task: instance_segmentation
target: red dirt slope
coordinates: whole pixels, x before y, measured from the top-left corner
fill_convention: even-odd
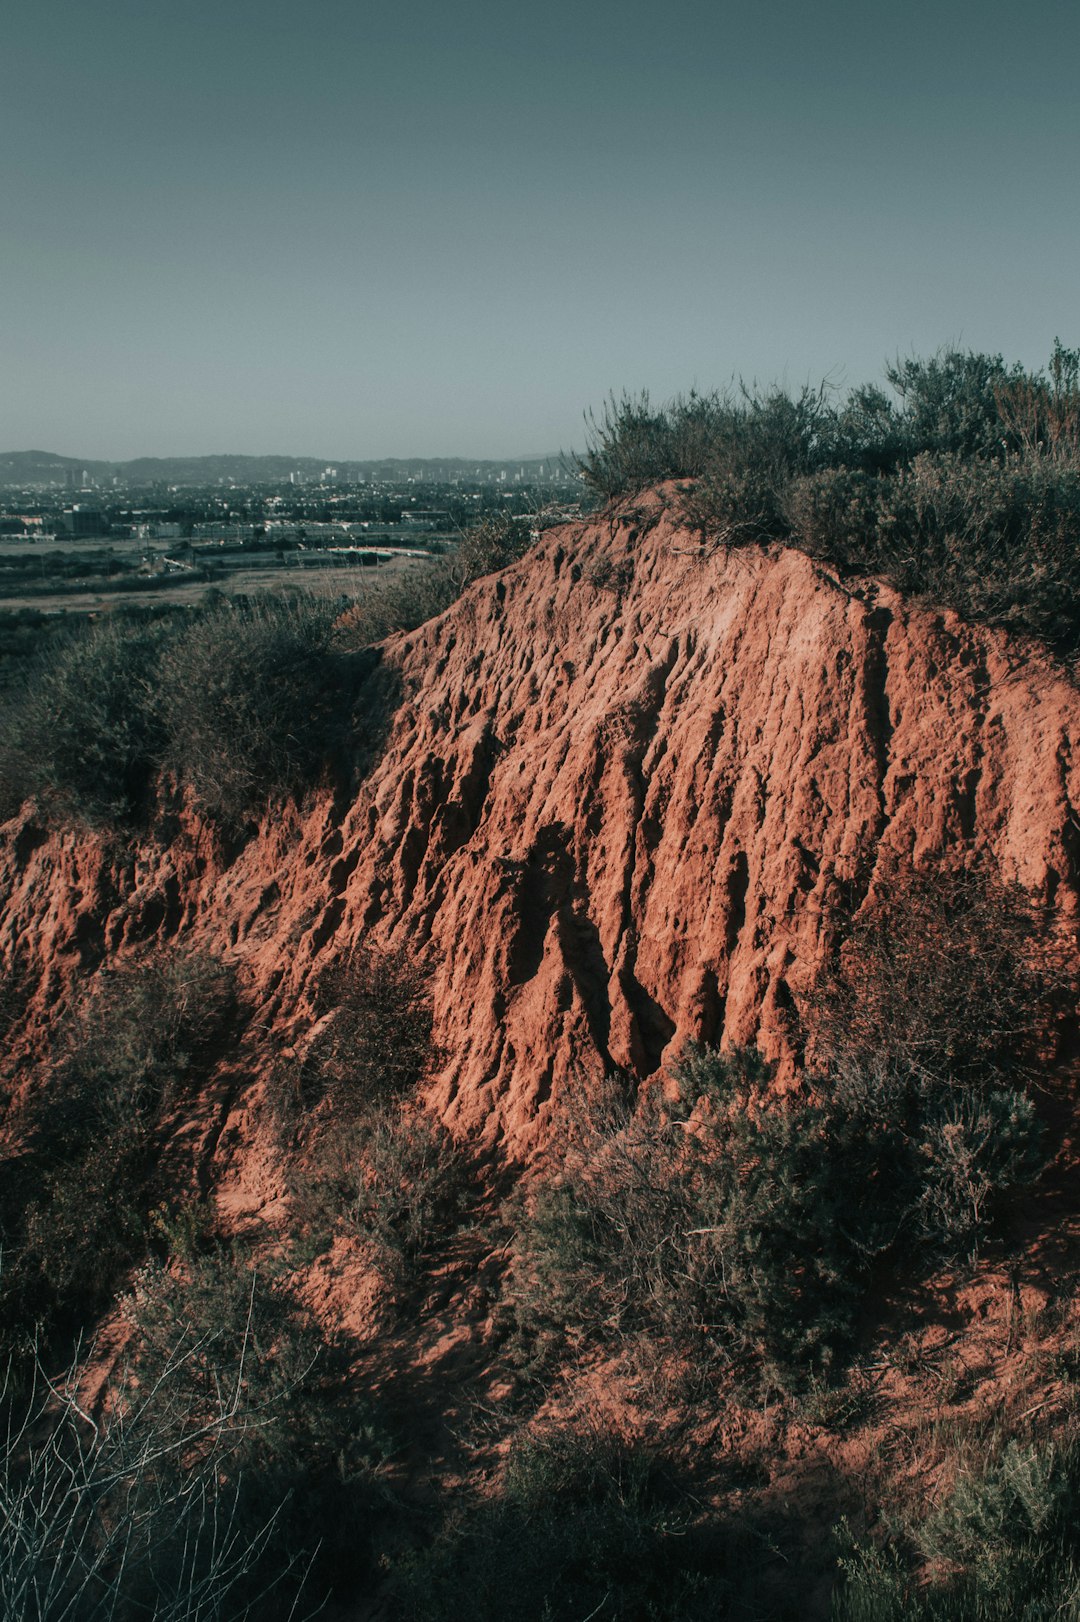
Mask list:
[[[196,817],[167,821],[133,853],[93,836],[45,835],[28,814],[0,831],[0,954],[44,974],[24,1040],[63,998],[74,972],[128,955],[150,939],[178,939],[236,960],[259,1005],[249,1035],[252,1076],[270,1043],[299,1041],[311,1020],[311,990],[321,971],[357,941],[419,953],[433,966],[436,1034],[446,1059],[430,1097],[455,1129],[525,1154],[543,1142],[550,1098],[583,1066],[654,1072],[688,1039],[750,1041],[787,1062],[783,1018],[821,956],[839,903],[859,902],[880,862],[986,850],[1075,930],[1080,882],[1080,691],[1046,656],[869,582],[845,583],[795,550],[702,551],[657,495],[614,518],[549,532],[521,562],[476,584],[442,617],[385,645],[406,694],[381,760],[351,805],[321,795],[304,810],[272,815],[231,862]]]

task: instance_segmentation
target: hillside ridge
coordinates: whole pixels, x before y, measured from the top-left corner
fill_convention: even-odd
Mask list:
[[[777,547],[709,548],[678,524],[661,490],[598,519],[552,530],[519,562],[478,582],[442,616],[383,645],[403,695],[379,761],[350,803],[327,792],[264,816],[254,837],[232,854],[195,814],[162,818],[151,837],[126,849],[99,835],[46,832],[29,809],[0,833],[3,962],[37,983],[23,1040],[30,1048],[77,978],[168,939],[235,961],[255,1006],[243,1062],[256,1083],[275,1052],[300,1050],[314,1021],[318,977],[357,945],[408,952],[431,968],[435,1021],[430,1101],[457,1134],[526,1157],[544,1144],[553,1103],[580,1076],[618,1067],[644,1081],[668,1066],[688,1040],[758,1044],[789,1078],[797,1062],[797,1009],[838,927],[890,865],[990,859],[1074,933],[1080,904],[1080,693],[1049,656],[864,579],[847,581],[797,551]],[[244,1086],[229,1088],[233,1120],[205,1128],[226,1159],[244,1137]],[[239,1168],[254,1203],[268,1197],[263,1177]]]

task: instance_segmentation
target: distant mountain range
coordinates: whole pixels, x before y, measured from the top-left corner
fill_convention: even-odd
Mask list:
[[[73,458],[46,451],[28,450],[0,454],[0,485],[67,484],[70,474],[80,480],[84,473],[96,483],[108,483],[115,477],[128,484],[149,485],[158,483],[203,486],[227,479],[243,485],[284,482],[292,472],[308,478],[322,474],[327,467],[335,467],[338,478],[347,481],[411,477],[443,482],[456,477],[493,476],[503,469],[533,478],[550,477],[564,465],[560,452],[542,457],[491,459],[415,458],[350,461],[304,457],[228,455],[169,458],[141,458],[120,462]]]

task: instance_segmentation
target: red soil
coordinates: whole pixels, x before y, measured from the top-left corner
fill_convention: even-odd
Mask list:
[[[1080,896],[1080,691],[1047,655],[869,581],[844,581],[795,550],[703,550],[670,514],[662,492],[612,518],[550,531],[520,563],[480,581],[441,617],[384,645],[404,692],[382,756],[351,804],[318,794],[303,808],[272,812],[233,859],[194,814],[166,819],[133,850],[89,834],[46,834],[29,811],[0,831],[0,955],[40,980],[23,1040],[30,1052],[77,974],[137,954],[147,941],[179,940],[235,961],[256,1005],[243,1064],[224,1083],[206,1147],[244,1125],[234,1110],[271,1051],[304,1040],[319,975],[358,942],[413,952],[432,967],[437,1041],[446,1061],[431,1081],[430,1101],[457,1133],[527,1156],[543,1144],[556,1098],[583,1071],[621,1065],[645,1078],[667,1064],[687,1039],[758,1043],[790,1074],[786,1016],[820,961],[842,904],[857,904],[884,863],[990,854],[1075,933]]]

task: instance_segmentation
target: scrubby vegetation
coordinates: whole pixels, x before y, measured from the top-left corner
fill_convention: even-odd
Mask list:
[[[97,1423],[80,1406],[79,1367],[16,1407],[0,1452],[0,1506],[6,1530],[0,1560],[0,1603],[11,1622],[156,1618],[180,1622],[250,1618],[268,1621],[312,1614],[335,1585],[355,1585],[369,1574],[374,1526],[388,1498],[377,1471],[391,1444],[375,1404],[343,1388],[344,1362],[283,1285],[259,1275],[242,1256],[219,1246],[203,1258],[142,1268],[123,1307],[132,1333],[128,1361],[113,1376],[110,1403]]]
[[[1080,352],[1057,343],[1047,369],[1034,375],[997,357],[949,350],[927,360],[905,359],[885,368],[891,393],[864,385],[838,400],[825,387],[791,396],[778,389],[692,394],[656,408],[646,395],[611,398],[598,420],[591,419],[588,446],[579,463],[585,484],[606,501],[628,495],[665,479],[693,480],[682,496],[684,514],[707,536],[732,545],[780,539],[850,571],[883,574],[906,593],[922,595],[967,615],[1035,634],[1070,659],[1080,653],[1080,566],[1075,541],[1080,525]]]
[[[797,1601],[776,1603],[775,1570],[783,1558],[767,1536],[776,1527],[739,1525],[736,1518],[704,1524],[691,1493],[653,1452],[587,1420],[524,1427],[513,1439],[499,1493],[489,1500],[461,1507],[424,1553],[402,1563],[390,1586],[390,1611],[404,1622],[441,1622],[465,1612],[479,1622],[497,1622],[510,1615],[527,1622],[567,1622],[592,1615],[629,1620],[645,1617],[687,1619],[797,1617]]]
[[[447,608],[470,581],[509,562],[530,543],[529,521],[492,515],[465,533],[454,555],[420,563],[380,581],[353,603],[304,595],[228,599],[223,593],[209,594],[202,610],[189,614],[114,614],[67,629],[31,627],[40,650],[36,658],[26,637],[8,636],[13,653],[0,679],[0,817],[10,816],[29,797],[62,821],[106,828],[136,825],[150,808],[153,790],[162,773],[229,832],[272,802],[296,794],[336,769],[347,772],[346,738],[356,761],[372,751],[393,701],[392,683],[374,678],[377,660],[364,651],[393,632],[412,629]]]
[[[517,1311],[527,1353],[566,1325],[623,1343],[636,1333],[667,1337],[681,1354],[729,1369],[744,1385],[787,1388],[837,1368],[851,1349],[872,1278],[884,1263],[910,1262],[924,1249],[952,1256],[984,1238],[996,1206],[1037,1169],[1039,1132],[1030,1100],[1011,1089],[966,1090],[913,1075],[905,1083],[882,1069],[842,1071],[780,1099],[768,1088],[768,1067],[752,1052],[723,1053],[692,1049],[677,1073],[680,1095],[673,1110],[651,1100],[631,1114],[594,1120],[559,1182],[538,1194],[519,1240]]]
[[[95,826],[133,825],[146,813],[154,780],[164,771],[224,828],[232,830],[271,801],[302,790],[332,767],[354,702],[359,702],[366,731],[376,732],[386,719],[388,688],[373,678],[374,664],[346,653],[334,634],[339,606],[314,597],[216,600],[194,615],[130,619],[114,615],[84,626],[47,651],[6,698],[5,727],[0,752],[0,810],[9,815],[28,796],[62,819]]]
[[[940,1494],[933,1508],[912,1489],[889,1504],[887,1468],[876,1479],[878,1513],[856,1537],[839,1520],[859,1499],[839,1483],[833,1512],[808,1549],[798,1513],[753,1484],[767,1479],[777,1439],[728,1457],[726,1439],[748,1424],[849,1432],[874,1405],[875,1369],[900,1370],[906,1354],[881,1339],[881,1303],[949,1268],[972,1277],[978,1254],[1009,1260],[1014,1199],[1028,1196],[1049,1148],[1032,1094],[1067,976],[1029,901],[988,874],[895,873],[839,928],[829,962],[799,1002],[807,1076],[784,1095],[755,1051],[688,1048],[663,1089],[612,1078],[560,1103],[561,1159],[518,1182],[513,1168],[479,1164],[423,1106],[423,1083],[435,1064],[429,982],[409,956],[358,950],[321,977],[308,1040],[261,1080],[287,1193],[288,1219],[257,1242],[228,1240],[168,1125],[190,1114],[203,1081],[245,1023],[234,984],[218,963],[176,953],[101,979],[59,1033],[40,1085],[20,1089],[8,1125],[23,1151],[5,1167],[3,1288],[12,1431],[0,1478],[9,1521],[27,1530],[0,1575],[13,1595],[52,1571],[47,1604],[10,1613],[49,1622],[65,1617],[281,1618],[372,1597],[399,1622],[447,1622],[459,1613],[552,1622],[608,1617],[793,1619],[826,1610],[831,1587],[836,1622],[913,1614],[940,1619],[1027,1616],[1076,1587],[1074,1457],[1055,1431],[999,1423],[986,1454],[936,1452]],[[467,1399],[437,1357],[412,1366],[409,1348],[444,1311],[437,1278],[454,1256],[482,1261],[492,1320],[482,1383]],[[33,1371],[64,1357],[65,1337],[110,1307],[129,1337],[90,1419],[78,1402],[85,1369],[30,1400]],[[307,1306],[346,1264],[380,1283],[377,1338],[361,1344]],[[417,1498],[402,1490],[419,1436],[444,1404],[439,1445],[476,1464],[467,1482],[447,1463]],[[636,1395],[618,1423],[596,1396],[614,1377]],[[971,1376],[937,1371],[942,1392]],[[709,1446],[686,1438],[707,1422]]]
[[[46,1346],[57,1333],[91,1324],[111,1299],[126,1270],[145,1253],[152,1227],[151,1214],[170,1191],[160,1181],[159,1164],[168,1118],[190,1098],[217,1055],[237,1011],[232,978],[223,966],[206,957],[173,954],[110,977],[84,998],[58,1032],[52,1061],[8,1123],[19,1149],[4,1162],[0,1214],[3,1266],[0,1272],[0,1354],[23,1370],[34,1347]]]
[[[271,1079],[269,1102],[288,1167],[298,1233],[309,1245],[326,1246],[342,1231],[367,1243],[378,1266],[390,1282],[401,1283],[413,1277],[420,1259],[451,1232],[468,1209],[473,1183],[469,1159],[442,1124],[424,1109],[418,1097],[419,1084],[438,1056],[431,1040],[432,1016],[426,974],[405,955],[356,952],[322,977],[316,1007],[330,1017],[320,1026],[301,1062],[281,1065]]]
[[[155,699],[165,738],[160,758],[165,769],[190,786],[199,805],[226,822],[234,822],[272,798],[281,797],[310,782],[330,757],[342,711],[341,670],[330,657],[334,606],[315,597],[291,601],[270,598],[218,610],[195,621],[163,651],[158,668]]]
[[[415,564],[405,571],[378,579],[363,595],[344,609],[338,622],[339,637],[347,646],[364,647],[394,633],[412,630],[444,611],[460,595],[461,583],[454,561],[446,557],[439,557],[428,562]]]
[[[0,754],[0,786],[9,812],[24,798],[34,795],[64,818],[77,817],[93,825],[130,821],[144,806],[154,763],[164,743],[164,731],[156,698],[156,672],[168,631],[162,621],[132,622],[112,618],[87,627],[82,634],[50,648],[42,663],[28,671],[21,688],[7,698],[4,739]]]
[[[930,1513],[893,1517],[893,1535],[880,1543],[853,1540],[841,1559],[842,1580],[833,1609],[834,1622],[1025,1622],[1051,1616],[1069,1620],[1080,1615],[1080,1463],[1075,1442],[1035,1444],[1011,1440],[979,1469],[962,1472],[941,1504]]]
[[[348,1382],[348,1350],[338,1341],[329,1339],[290,1291],[287,1280],[260,1272],[244,1253],[219,1244],[187,1263],[149,1264],[139,1272],[124,1308],[135,1332],[125,1392],[138,1406],[141,1421],[174,1469],[213,1457],[219,1484],[230,1492],[231,1525],[239,1546],[251,1551],[240,1597],[253,1602],[268,1584],[276,1599],[257,1614],[291,1616],[296,1592],[302,1587],[310,1610],[333,1589],[352,1590],[370,1574],[377,1518],[390,1499],[378,1469],[395,1442],[377,1402]]]

